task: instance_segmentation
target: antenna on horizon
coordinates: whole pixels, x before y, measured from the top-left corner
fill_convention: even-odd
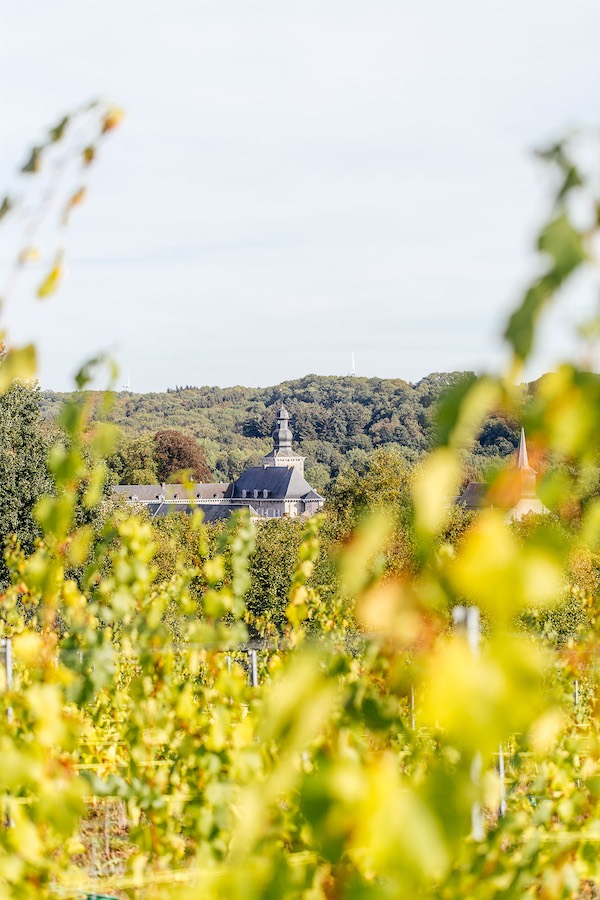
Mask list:
[[[131,373],[129,368],[128,373],[128,377],[127,384],[123,385],[123,390],[130,392],[131,392]]]
[[[356,376],[355,357],[354,350],[351,355],[351,359],[352,363],[350,375],[352,376]]]

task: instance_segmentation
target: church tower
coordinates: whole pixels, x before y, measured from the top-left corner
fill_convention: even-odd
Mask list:
[[[536,498],[536,471],[529,465],[528,456],[524,429],[522,427],[516,457],[516,467],[518,472],[520,492],[520,498]]]
[[[293,435],[289,425],[289,414],[282,402],[278,415],[276,426],[272,434],[274,446],[272,451],[264,457],[262,461],[264,467],[280,467],[295,468],[299,470],[300,474],[304,475],[304,467],[305,457],[299,455],[294,452],[292,448],[292,441]]]

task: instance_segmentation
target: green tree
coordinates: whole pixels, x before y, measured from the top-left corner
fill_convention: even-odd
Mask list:
[[[155,443],[152,436],[147,435],[129,440],[122,438],[120,445],[108,460],[109,469],[119,484],[154,484],[158,482],[157,469],[155,457]]]
[[[274,520],[257,523],[255,549],[250,561],[250,586],[246,599],[247,607],[262,632],[274,629],[281,632],[287,623],[286,612],[291,575],[295,567],[302,534],[301,522],[290,520]]]
[[[16,535],[23,549],[28,552],[32,550],[35,538],[39,535],[39,529],[33,517],[33,509],[40,496],[51,491],[52,483],[45,462],[49,447],[49,443],[40,411],[40,391],[38,386],[15,382],[9,390],[0,395],[0,541],[3,546],[10,534]],[[3,561],[0,565],[0,584],[6,584],[7,571]]]
[[[353,528],[364,514],[377,507],[385,507],[395,511],[399,522],[407,522],[406,515],[410,507],[410,468],[403,454],[396,449],[380,448],[365,458],[357,453],[354,454],[350,463],[343,466],[337,479],[333,485],[328,497],[329,506],[338,519],[349,528]]]

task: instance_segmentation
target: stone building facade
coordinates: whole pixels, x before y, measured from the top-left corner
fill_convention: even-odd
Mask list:
[[[304,457],[296,453],[292,447],[293,435],[289,425],[289,413],[282,404],[279,411],[276,426],[273,432],[273,448],[262,460],[262,465],[247,469],[235,482],[209,484],[199,483],[187,487],[179,484],[143,485],[120,485],[113,488],[114,494],[125,498],[132,503],[141,503],[147,506],[153,516],[162,515],[175,510],[189,512],[201,508],[207,521],[213,521],[227,517],[240,508],[247,508],[252,516],[263,519],[286,517],[290,518],[307,517],[314,514],[323,506],[324,500],[304,478]]]

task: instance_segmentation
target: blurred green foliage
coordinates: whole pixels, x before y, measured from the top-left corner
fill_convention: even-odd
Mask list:
[[[574,225],[568,207],[572,190],[594,192],[596,183],[576,168],[567,142],[545,154],[559,170],[555,217],[540,233],[545,272],[524,299],[506,331],[513,356],[507,376],[471,378],[442,404],[434,449],[410,469],[402,451],[353,459],[357,472],[343,471],[327,513],[299,523],[266,523],[257,530],[243,514],[212,530],[197,516],[168,518],[160,527],[118,505],[92,521],[85,518],[101,503],[116,436],[84,389],[89,370],[79,373],[80,391],[60,409],[61,440],[47,456],[54,487],[33,508],[40,537],[32,549],[13,545],[6,556],[11,582],[1,596],[0,629],[14,648],[14,678],[0,685],[1,788],[0,887],[6,898],[77,897],[98,889],[133,897],[281,898],[516,897],[567,898],[597,895],[600,777],[598,682],[600,500],[595,487],[600,443],[598,380],[584,365],[565,364],[537,385],[525,410],[514,378],[531,349],[537,319],[559,286],[591,256],[599,224]],[[450,502],[463,478],[465,457],[488,422],[522,418],[541,457],[549,461],[539,489],[552,499],[553,515],[530,517],[516,527],[497,506],[465,518]],[[91,880],[78,864],[82,848],[80,825],[90,805],[115,797],[126,806],[127,857],[122,874]],[[480,644],[450,625],[454,606],[477,605],[485,622]],[[247,638],[259,631],[259,686],[249,685]],[[496,478],[504,490],[515,472],[506,468]],[[34,151],[26,171],[35,172],[40,155]],[[506,767],[504,782],[498,773],[501,747]],[[15,378],[27,376],[12,356]],[[472,826],[482,810],[482,834]]]

